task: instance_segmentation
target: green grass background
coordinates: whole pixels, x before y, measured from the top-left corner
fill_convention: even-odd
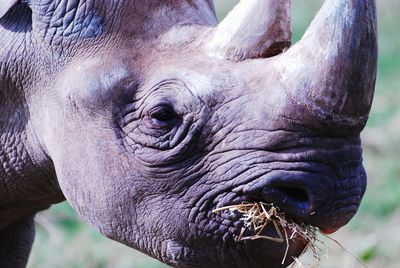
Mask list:
[[[348,225],[333,236],[349,251],[363,260],[370,267],[400,267],[400,131],[400,0],[379,0],[377,4],[379,17],[379,67],[376,94],[369,122],[362,136],[364,145],[364,159],[369,178],[369,183],[365,197],[357,215]],[[82,267],[91,268],[111,267],[116,268],[160,268],[166,266],[142,254],[103,237],[95,230],[79,219],[74,211],[65,203],[53,206],[50,210],[38,214],[36,221],[37,234],[28,268],[78,268]],[[299,40],[321,4],[322,0],[293,0],[293,27],[294,41]],[[329,244],[320,267],[363,267],[354,258],[332,243]],[[222,18],[226,13],[237,1],[227,0],[216,0],[219,17]],[[304,263],[310,262],[310,257],[305,256]]]

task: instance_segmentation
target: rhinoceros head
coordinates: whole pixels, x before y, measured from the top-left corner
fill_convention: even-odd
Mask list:
[[[366,176],[363,168],[359,135],[366,123],[371,105],[375,82],[377,53],[375,7],[374,0],[327,0],[301,41],[290,48],[290,0],[244,0],[217,26],[212,0],[130,1],[58,1],[30,0],[13,5],[15,1],[4,1],[12,10],[1,7],[2,25],[19,38],[29,52],[23,54],[26,62],[24,90],[32,128],[46,157],[52,161],[61,190],[78,213],[108,237],[140,250],[168,264],[183,267],[279,267],[287,245],[265,240],[236,242],[242,226],[239,215],[211,213],[214,209],[229,205],[261,201],[275,204],[291,218],[317,227],[326,232],[335,230],[346,224],[357,211],[366,186]],[[300,238],[291,242],[287,264],[306,247]]]

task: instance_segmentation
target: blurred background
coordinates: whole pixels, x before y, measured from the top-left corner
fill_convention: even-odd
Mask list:
[[[381,267],[400,267],[400,77],[400,0],[379,0],[377,4],[379,20],[379,42],[380,48],[377,87],[372,111],[368,125],[363,133],[364,159],[369,179],[366,195],[356,217],[345,227],[332,236],[347,250],[365,262],[370,268]],[[67,203],[53,206],[50,210],[38,214],[36,221],[37,234],[28,268],[99,268],[103,267],[122,268],[161,268],[166,266],[142,254],[103,237],[95,230],[79,219]],[[319,0],[293,0],[293,32],[294,42],[299,40],[323,1]],[[332,242],[327,241],[328,248],[323,250],[323,259],[319,267],[363,267],[357,260]],[[215,0],[219,18],[223,18],[237,1],[229,0]],[[305,265],[311,262],[309,255],[301,259]]]

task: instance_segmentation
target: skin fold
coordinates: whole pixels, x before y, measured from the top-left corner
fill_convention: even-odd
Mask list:
[[[0,267],[25,267],[34,235],[33,218],[35,213],[66,199],[82,217],[106,236],[176,267],[283,267],[301,253],[306,244],[298,238],[291,241],[285,265],[281,264],[287,245],[268,241],[236,241],[243,225],[238,214],[225,212],[217,214],[211,211],[227,205],[261,201],[275,204],[291,218],[327,230],[335,230],[346,224],[356,213],[366,188],[366,175],[363,167],[360,133],[366,123],[371,105],[376,74],[376,31],[375,2],[371,0],[327,0],[302,41],[285,52],[288,34],[265,45],[255,46],[269,36],[264,34],[259,42],[250,42],[246,49],[253,49],[256,53],[245,51],[240,42],[262,35],[249,33],[228,45],[219,45],[215,52],[216,37],[229,23],[217,25],[213,2],[204,0],[142,1],[65,1],[30,0],[26,1],[0,1]],[[289,22],[284,11],[275,19]],[[273,235],[273,227],[267,227],[264,235]]]

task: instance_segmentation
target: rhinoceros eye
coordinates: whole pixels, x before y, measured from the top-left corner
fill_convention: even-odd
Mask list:
[[[149,115],[151,119],[152,123],[153,126],[157,128],[167,128],[173,125],[179,117],[172,107],[166,105],[162,105],[156,107],[151,110],[150,109]]]

